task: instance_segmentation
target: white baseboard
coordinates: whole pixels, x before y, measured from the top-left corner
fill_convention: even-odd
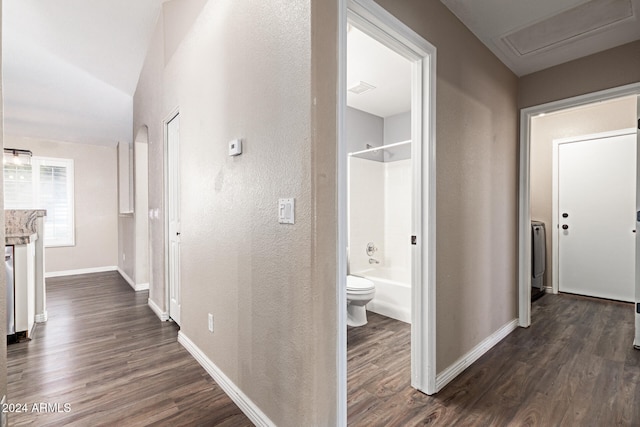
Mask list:
[[[118,272],[136,292],[141,291],[148,290],[149,288],[149,283],[137,284],[119,267],[116,268]]]
[[[117,266],[107,266],[103,267],[100,267],[81,269],[52,272],[45,273],[45,278],[58,277],[86,274],[115,271],[118,271],[121,276],[126,280],[135,291],[143,291],[149,289],[149,283],[135,284],[133,280],[121,269]]]
[[[186,348],[189,352],[216,382],[231,399],[256,426],[275,427],[275,424],[241,391],[213,362],[181,331],[178,332],[178,342]]]
[[[137,291],[149,290],[149,283],[137,283],[134,289]]]
[[[45,278],[57,277],[77,275],[84,274],[97,273],[102,272],[115,271],[118,269],[117,266],[106,266],[102,267],[99,267],[82,269],[70,270],[51,272],[46,272],[44,275]]]
[[[503,326],[491,335],[481,342],[451,365],[440,373],[436,375],[436,391],[440,391],[444,387],[467,368],[514,330],[518,327],[518,319],[514,319]]]
[[[133,280],[119,267],[117,267],[117,270],[120,275],[124,278],[131,287],[135,290],[135,284]]]
[[[40,314],[36,314],[35,318],[35,322],[38,323],[45,323],[48,319],[48,315],[46,311],[44,313]]]
[[[148,305],[160,319],[162,321],[167,321],[169,320],[169,316],[168,312],[164,312],[156,303],[149,298],[148,301]]]

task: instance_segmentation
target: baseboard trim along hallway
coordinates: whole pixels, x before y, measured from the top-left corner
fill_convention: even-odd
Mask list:
[[[69,270],[50,272],[46,272],[44,275],[45,278],[61,277],[85,274],[97,273],[113,271],[118,271],[118,266],[104,266],[102,267],[98,267],[81,269]]]
[[[149,283],[146,283],[136,284],[121,268],[117,267],[117,270],[119,273],[136,292],[140,291],[144,291],[149,289]]]
[[[436,375],[436,390],[440,390],[470,366],[483,355],[497,344],[518,327],[518,319],[514,319],[503,326],[491,335],[481,342],[451,365],[440,373]]]
[[[168,312],[163,311],[151,298],[148,298],[148,302],[147,300],[148,305],[161,321],[168,321],[170,317],[169,316]]]
[[[275,427],[275,425],[229,378],[184,334],[181,330],[178,334],[178,342],[190,353],[215,381],[220,387],[240,409],[256,426],[263,427]]]

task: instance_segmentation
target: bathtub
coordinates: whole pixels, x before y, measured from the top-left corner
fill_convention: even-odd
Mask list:
[[[376,290],[374,299],[366,306],[367,310],[411,324],[411,296],[410,273],[408,279],[406,272],[385,268],[378,268],[376,269],[369,269],[357,272],[351,272],[352,275],[364,277],[374,282]]]

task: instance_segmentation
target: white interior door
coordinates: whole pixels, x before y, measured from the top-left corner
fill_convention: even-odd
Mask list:
[[[168,248],[168,266],[167,270],[168,276],[169,300],[169,317],[174,320],[177,324],[180,324],[181,303],[180,268],[180,256],[181,252],[180,243],[181,226],[180,217],[180,168],[179,149],[180,127],[179,115],[177,115],[167,123],[167,163],[168,167],[167,192]]]
[[[635,291],[635,235],[636,177],[636,135],[628,133],[611,135],[571,142],[559,143],[558,148],[558,259],[559,291],[624,301],[634,301]]]

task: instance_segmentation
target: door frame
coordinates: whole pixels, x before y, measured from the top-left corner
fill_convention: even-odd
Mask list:
[[[553,140],[552,155],[552,226],[550,231],[552,240],[552,292],[556,295],[559,291],[559,223],[558,219],[559,209],[559,151],[560,145],[570,143],[579,143],[584,141],[622,136],[636,134],[636,130],[632,128],[611,131],[561,138]],[[639,167],[636,163],[636,171]]]
[[[636,265],[635,271],[636,275],[635,292],[635,331],[633,345],[635,349],[640,349],[640,262],[637,261],[638,254],[640,254],[640,238],[638,235],[640,232],[636,232]],[[638,171],[640,168],[640,94],[638,94],[636,100],[637,110],[636,108],[637,126],[636,132],[637,148],[636,159]],[[640,172],[637,172],[636,181],[636,212],[640,212]],[[636,230],[638,230],[638,223],[640,218],[636,217]]]
[[[148,130],[148,126],[143,124],[139,128],[136,133],[133,143],[134,183],[134,200],[135,242],[135,273],[134,281],[136,284],[136,288],[148,289],[150,282],[150,274],[151,270],[149,220],[148,209],[149,195],[149,170],[148,151],[149,145]]]
[[[180,109],[178,105],[167,115],[163,121],[163,156],[164,160],[163,164],[164,168],[163,178],[164,192],[164,204],[163,208],[164,216],[164,246],[163,250],[164,254],[164,276],[165,298],[165,307],[168,319],[173,319],[171,316],[171,305],[170,300],[171,296],[170,289],[170,263],[169,246],[170,242],[169,231],[170,224],[169,223],[169,170],[168,129],[168,124],[180,114]]]
[[[412,158],[413,174],[412,233],[418,238],[412,252],[412,277],[417,286],[412,286],[411,369],[411,385],[422,392],[433,394],[437,392],[436,377],[436,342],[435,259],[436,172],[435,168],[436,112],[436,48],[372,0],[340,0],[339,18],[338,139],[338,228],[337,269],[338,381],[338,409],[336,426],[345,426],[347,417],[347,375],[346,276],[348,219],[347,210],[347,182],[346,106],[347,83],[346,78],[347,23],[351,22],[359,29],[412,61]]]
[[[566,109],[632,95],[640,95],[640,82],[577,96],[521,109],[520,114],[520,161],[519,184],[519,211],[518,240],[519,253],[518,278],[518,321],[520,327],[528,327],[531,323],[531,238],[530,225],[531,221],[530,204],[530,188],[531,172],[530,168],[531,128],[531,121],[533,117]],[[638,290],[640,278],[636,277],[636,288]],[[636,269],[640,264],[636,260]]]

